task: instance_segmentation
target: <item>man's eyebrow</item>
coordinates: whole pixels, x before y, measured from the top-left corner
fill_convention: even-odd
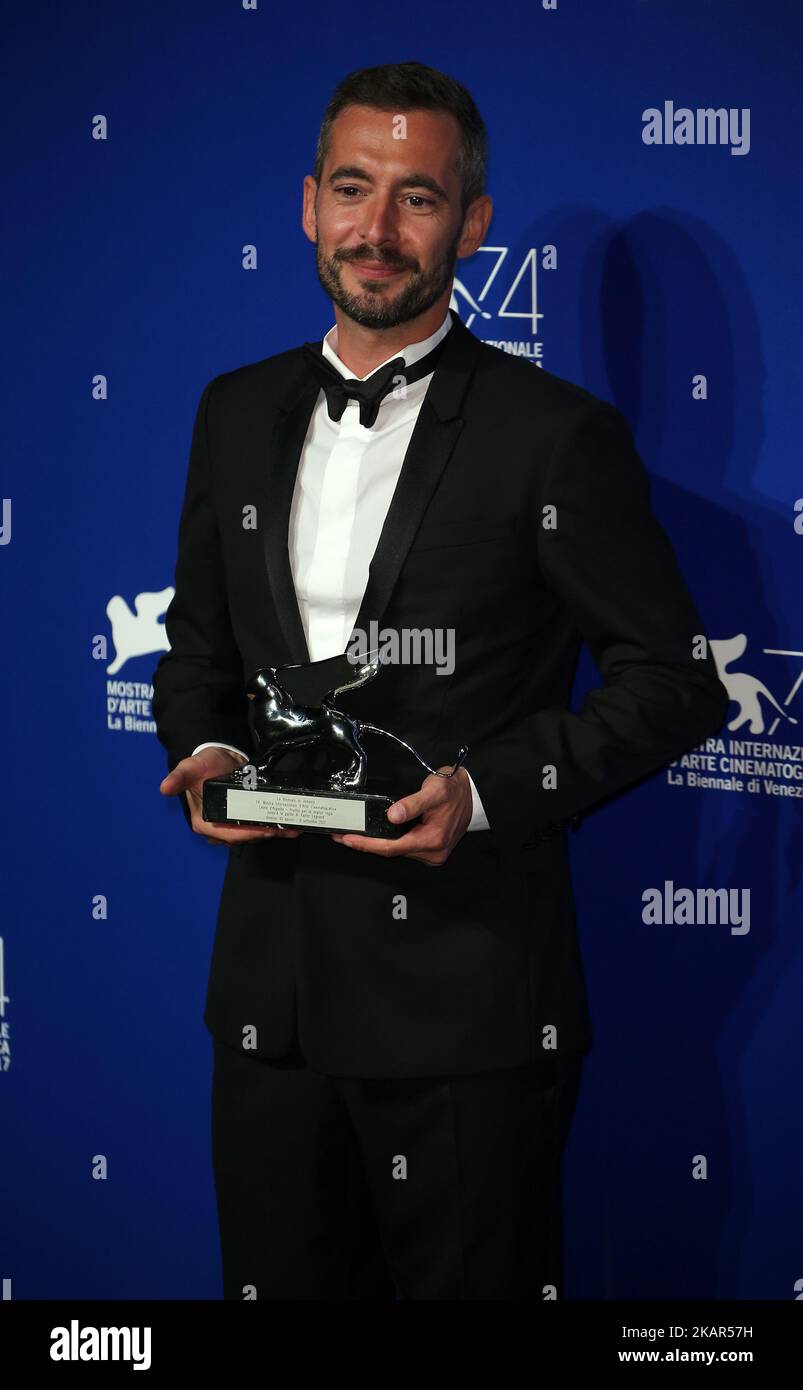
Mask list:
[[[432,176],[422,172],[414,171],[399,178],[395,183],[396,188],[422,188],[426,189],[438,198],[448,201],[448,195],[446,191]],[[372,179],[370,174],[359,166],[349,165],[341,165],[336,168],[327,179],[327,184],[331,186],[336,182],[349,178],[360,179],[370,183]]]

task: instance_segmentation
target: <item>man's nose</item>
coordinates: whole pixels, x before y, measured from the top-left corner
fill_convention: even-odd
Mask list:
[[[358,220],[357,229],[363,239],[371,247],[390,247],[398,240],[398,213],[392,198],[388,197],[376,197],[363,204],[362,215]]]

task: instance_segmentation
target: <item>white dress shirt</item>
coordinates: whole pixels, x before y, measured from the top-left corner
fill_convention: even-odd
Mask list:
[[[290,511],[288,542],[290,564],[311,660],[321,660],[345,651],[365,591],[369,570],[419,412],[433,373],[405,387],[403,398],[390,394],[381,402],[375,424],[369,429],[360,423],[358,401],[349,399],[340,421],[330,419],[323,387],[313,411],[301,455]],[[429,353],[452,328],[449,311],[433,335],[393,353],[386,361],[402,356],[408,367]],[[323,340],[322,353],[345,378],[355,377],[337,355],[337,324],[333,326]],[[474,807],[467,831],[490,828],[473,780],[468,773]],[[246,753],[227,744],[203,743],[192,752],[211,746],[227,748],[248,762]]]

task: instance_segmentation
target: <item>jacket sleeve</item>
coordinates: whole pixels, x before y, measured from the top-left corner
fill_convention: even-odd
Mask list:
[[[681,574],[669,539],[650,509],[651,484],[622,413],[604,402],[594,400],[582,406],[558,437],[544,475],[539,510],[533,524],[542,582],[560,599],[570,620],[587,644],[605,684],[588,693],[577,711],[561,707],[538,708],[508,729],[474,745],[469,762],[492,829],[514,849],[547,838],[567,823],[577,824],[581,812],[662,767],[722,727],[729,701],[708,649],[703,624]],[[541,526],[542,508],[556,507],[554,529]],[[545,785],[544,768],[555,767],[554,786]]]
[[[247,748],[251,747],[242,659],[233,635],[228,608],[227,587],[219,528],[212,495],[207,416],[216,378],[205,387],[198,406],[193,431],[184,499],[179,524],[174,596],[165,614],[165,626],[170,649],[160,657],[153,678],[153,713],[159,739],[167,751],[168,772],[200,744],[211,741]],[[185,796],[180,798],[186,818],[190,818]]]

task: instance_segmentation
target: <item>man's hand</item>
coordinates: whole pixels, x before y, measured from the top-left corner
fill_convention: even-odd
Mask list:
[[[338,833],[331,836],[336,842],[361,851],[391,857],[404,856],[416,859],[432,867],[445,863],[454,847],[464,834],[472,816],[473,802],[469,777],[462,766],[452,777],[447,778],[429,774],[423,782],[420,791],[393,803],[387,810],[388,819],[398,823],[422,817],[421,822],[396,840]],[[446,765],[437,771],[450,772],[452,767]]]
[[[183,759],[160,783],[160,792],[165,795],[186,794],[191,813],[192,829],[203,836],[208,843],[214,845],[234,845],[247,841],[269,838],[294,838],[301,834],[300,830],[271,827],[241,827],[206,821],[202,819],[202,797],[203,783],[207,778],[225,776],[235,767],[242,765],[240,759],[227,750],[211,747]]]

